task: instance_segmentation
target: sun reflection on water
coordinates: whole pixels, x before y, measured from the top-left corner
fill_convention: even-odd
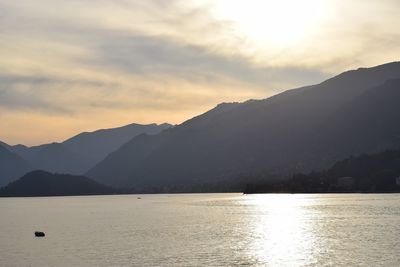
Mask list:
[[[246,204],[255,207],[255,214],[251,215],[251,219],[248,224],[249,228],[249,256],[261,266],[303,266],[313,264],[313,250],[315,247],[315,232],[313,231],[312,214],[306,209],[313,202],[313,198],[294,195],[268,194],[270,195],[252,195],[246,197]]]

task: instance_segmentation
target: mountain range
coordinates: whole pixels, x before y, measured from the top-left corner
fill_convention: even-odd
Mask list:
[[[293,173],[317,171],[327,168],[334,163],[347,157],[364,153],[376,153],[386,150],[400,148],[400,104],[400,62],[394,62],[370,68],[362,68],[345,72],[318,84],[290,90],[262,100],[251,100],[241,103],[223,103],[210,110],[179,125],[172,127],[168,124],[156,125],[141,125],[133,124],[118,128],[80,134],[63,142],[31,147],[0,144],[0,182],[10,181],[28,169],[42,169],[52,172],[82,174],[102,184],[142,192],[196,191],[200,188],[213,189],[234,188],[235,183],[243,182],[243,177],[261,177],[265,180],[290,177]]]
[[[87,132],[81,133],[60,143],[53,143],[29,147],[22,145],[12,146],[0,141],[0,186],[4,185],[31,170],[39,169],[51,172],[75,174],[82,174],[88,170],[110,153],[118,148],[126,142],[138,135],[145,133],[150,135],[158,133],[172,126],[172,125],[165,123],[160,125],[154,124],[143,125],[139,124],[132,124],[121,127],[108,129],[103,129],[92,132]]]
[[[9,182],[18,178],[30,170],[32,169],[28,162],[21,157],[14,153],[9,151],[3,143],[0,143],[0,187],[8,183]]]
[[[250,100],[243,103],[224,103],[205,113],[156,135],[138,135],[107,157],[85,174],[97,181],[108,185],[141,189],[157,187],[165,191],[172,187],[189,185],[196,186],[206,183],[233,183],[237,177],[245,175],[269,174],[284,177],[295,172],[304,172],[328,167],[336,161],[356,154],[376,152],[392,148],[400,147],[400,111],[400,62],[394,62],[378,66],[348,71],[319,84],[290,90],[263,100]]]

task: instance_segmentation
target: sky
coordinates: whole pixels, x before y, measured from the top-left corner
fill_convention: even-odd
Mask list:
[[[167,123],[177,124],[202,113],[222,102],[233,102],[265,98],[288,89],[317,83],[349,69],[368,67],[399,60],[400,50],[400,1],[396,0],[225,0],[112,0],[34,0],[0,0],[0,140],[12,144],[33,145],[63,140],[80,132],[115,127],[131,123]]]

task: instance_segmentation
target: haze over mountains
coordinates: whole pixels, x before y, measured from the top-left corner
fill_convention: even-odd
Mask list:
[[[400,146],[400,126],[396,122],[400,121],[400,62],[395,62],[371,68],[364,68],[346,72],[319,84],[288,91],[263,100],[252,100],[242,103],[221,104],[212,110],[156,135],[141,135],[134,138],[112,153],[86,174],[101,183],[116,186],[143,188],[154,187],[167,188],[179,185],[200,185],[206,183],[217,183],[234,180],[240,175],[269,173],[283,177],[294,172],[316,170],[327,167],[336,161],[355,154],[375,152]]]
[[[8,150],[3,143],[0,143],[0,187],[8,183],[9,182],[18,178],[24,174],[32,168],[28,163],[28,162],[16,154]]]
[[[172,126],[166,123],[161,125],[153,124],[144,125],[138,124],[132,124],[121,127],[109,129],[104,129],[92,132],[87,132],[79,134],[61,143],[54,143],[37,146],[29,147],[22,145],[11,146],[5,143],[0,143],[0,186],[5,184],[19,177],[28,171],[36,169],[45,170],[51,172],[75,174],[81,174],[85,172],[108,154],[117,149],[123,144],[139,134],[156,134]]]
[[[290,90],[263,100],[250,100],[243,103],[224,103],[205,113],[174,127],[168,124],[156,125],[141,125],[133,124],[118,128],[80,134],[61,143],[48,144],[29,148],[22,145],[12,146],[0,143],[0,182],[4,184],[33,169],[42,169],[52,172],[79,174],[84,174],[100,183],[114,187],[127,188],[142,192],[177,191],[192,191],[205,185],[231,187],[245,177],[285,178],[296,172],[317,171],[330,166],[338,160],[363,153],[371,153],[400,148],[400,79],[400,62],[394,62],[371,68],[363,68],[343,73],[319,84]]]

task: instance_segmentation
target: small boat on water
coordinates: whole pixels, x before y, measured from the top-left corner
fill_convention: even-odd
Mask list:
[[[44,237],[45,235],[45,233],[40,231],[35,231],[35,236],[38,237]]]

